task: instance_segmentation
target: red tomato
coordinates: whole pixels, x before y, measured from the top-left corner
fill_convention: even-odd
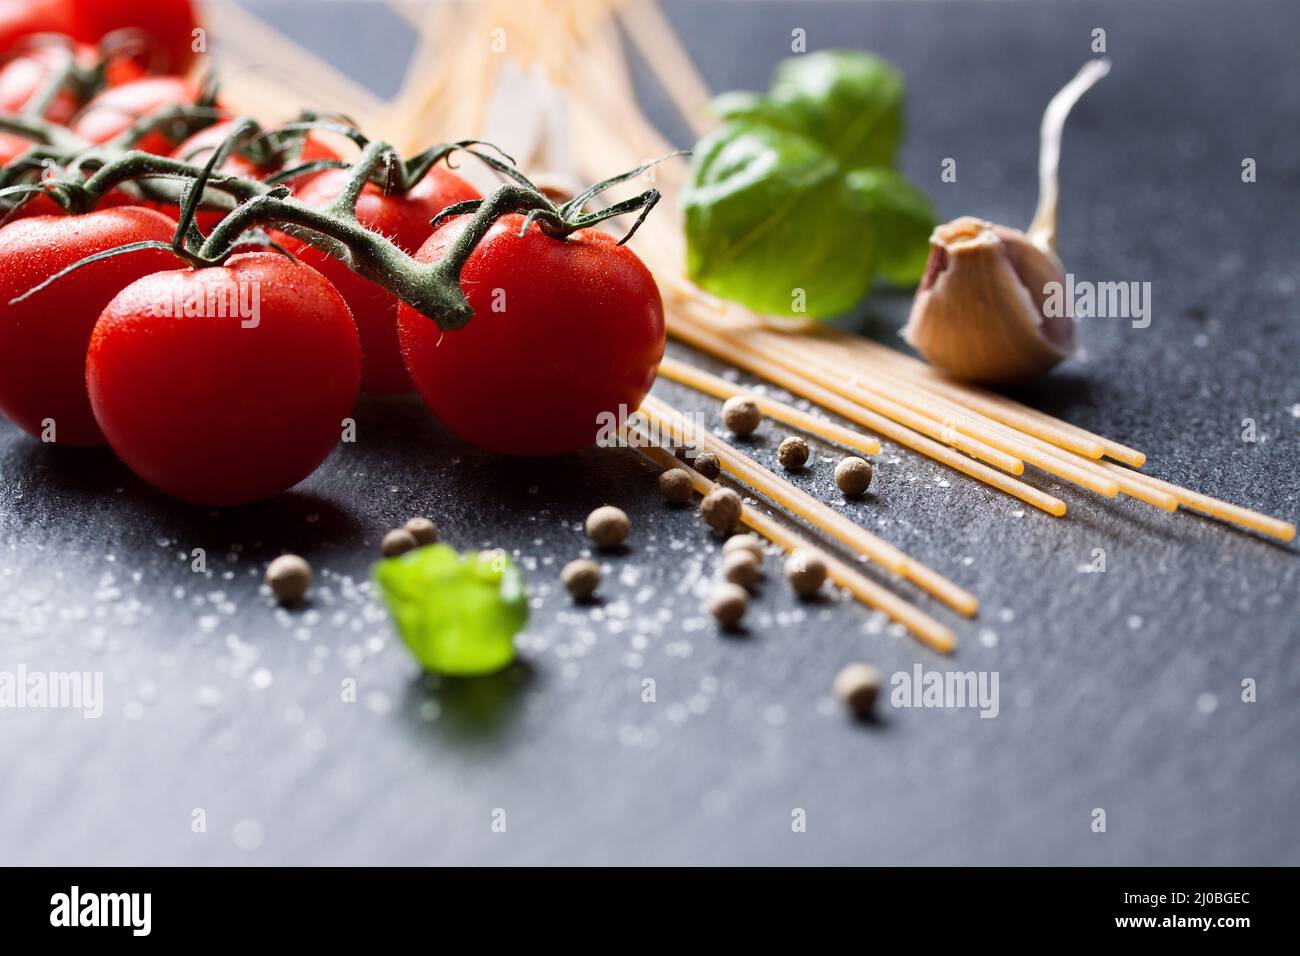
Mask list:
[[[179,76],[160,76],[139,79],[106,89],[94,97],[76,117],[71,125],[72,131],[93,143],[104,143],[126,130],[138,119],[166,106],[195,103],[200,94],[200,84],[190,79]],[[160,133],[155,132],[147,135],[135,148],[161,155],[170,154],[174,146]]]
[[[7,165],[33,145],[32,141],[21,136],[14,134],[0,131],[0,166]]]
[[[305,138],[297,156],[291,158],[285,163],[286,167],[296,166],[315,161],[324,160],[338,160],[342,158],[338,152],[313,134],[308,134]],[[321,172],[303,174],[286,181],[286,185],[291,186],[297,193],[310,182],[330,171],[326,170]]]
[[[362,390],[371,393],[396,394],[410,392],[414,388],[401,357],[396,328],[398,301],[393,294],[358,275],[337,259],[296,240],[289,240],[294,254],[326,276],[347,300],[360,333],[363,357]],[[440,166],[433,169],[406,195],[385,195],[371,183],[364,188],[355,207],[360,224],[391,239],[399,247],[412,255],[430,236],[429,221],[447,206],[457,202],[480,198],[478,191],[450,171]],[[330,170],[317,175],[298,191],[298,198],[310,205],[322,206],[336,199],[351,173],[347,170]]]
[[[85,384],[86,351],[91,332],[103,308],[120,290],[140,277],[174,265],[177,259],[168,251],[146,251],[113,257],[81,268],[19,304],[9,302],[67,266],[91,254],[139,240],[169,240],[175,225],[156,212],[138,207],[121,207],[75,216],[41,216],[13,221],[0,230],[0,411],[34,437],[42,437],[47,419],[54,421],[54,440],[60,445],[94,445],[104,441],[92,415]]]
[[[360,343],[345,301],[316,270],[275,253],[258,252],[232,257],[224,267],[174,270],[146,276],[121,291],[104,310],[92,334],[87,360],[86,382],[97,421],[117,455],[141,478],[173,496],[199,504],[223,506],[247,503],[277,494],[307,477],[334,448],[357,394],[360,375]]]
[[[39,47],[9,59],[0,69],[0,111],[19,113],[36,94],[42,90],[54,70],[63,70],[71,53],[67,48]],[[58,124],[66,125],[77,111],[80,103],[70,90],[64,89],[59,92],[44,112],[44,117]]]
[[[64,31],[84,42],[94,44],[111,31],[132,27],[144,34],[149,48],[141,58],[155,73],[185,73],[196,58],[194,31],[199,24],[191,0],[75,0],[71,5],[71,25]]]
[[[25,37],[43,33],[68,34],[72,24],[71,0],[0,0],[0,52],[9,51]]]
[[[38,216],[64,216],[68,214],[52,199],[42,195],[28,200],[15,212],[8,217],[10,221]],[[143,201],[120,189],[114,189],[100,198],[96,208],[100,210],[110,208],[126,206],[141,206]],[[171,220],[174,228],[176,220],[174,216]]]
[[[461,284],[475,315],[464,328],[443,334],[433,321],[403,303],[399,312],[399,334],[406,365],[421,396],[440,422],[461,438],[486,449],[510,454],[543,455],[566,453],[592,444],[601,428],[597,417],[607,412],[632,414],[650,390],[664,349],[665,329],[661,297],[652,276],[636,255],[605,232],[582,229],[563,241],[548,237],[535,225],[521,238],[522,215],[501,217],[473,251],[463,270]],[[437,261],[463,228],[468,218],[460,216],[439,229],[415,256],[422,261]]]

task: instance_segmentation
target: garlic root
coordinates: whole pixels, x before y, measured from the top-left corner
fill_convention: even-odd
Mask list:
[[[1039,198],[1036,210],[1027,232],[1030,241],[1041,248],[1055,252],[1056,242],[1058,190],[1058,173],[1061,141],[1065,120],[1075,104],[1093,85],[1108,74],[1110,69],[1110,61],[1104,58],[1087,62],[1077,73],[1050,101],[1045,110],[1040,128]]]

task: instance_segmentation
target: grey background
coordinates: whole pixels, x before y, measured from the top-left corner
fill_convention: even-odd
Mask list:
[[[981,617],[968,623],[919,598],[960,633],[959,653],[941,660],[850,601],[799,607],[770,572],[746,637],[719,637],[697,608],[717,553],[695,516],[660,505],[651,472],[630,452],[591,451],[547,462],[487,457],[444,436],[416,403],[362,402],[358,440],[290,494],[251,508],[216,513],[172,503],[135,480],[108,454],[47,448],[0,424],[0,668],[103,670],[107,712],[96,722],[59,710],[0,712],[0,863],[463,863],[1300,864],[1296,552],[1208,520],[1063,489],[1070,516],[1056,521],[920,457],[885,445],[872,498],[844,510],[982,597]],[[903,68],[911,92],[905,169],[933,194],[943,218],[968,213],[1022,226],[1033,211],[1037,121],[1045,100],[1087,56],[1090,29],[1105,27],[1115,70],[1071,118],[1064,149],[1061,254],[1080,278],[1151,281],[1155,308],[1150,329],[1094,320],[1082,329],[1083,354],[1025,397],[1043,408],[1148,451],[1150,472],[1294,521],[1297,516],[1300,371],[1294,217],[1300,195],[1300,12],[1294,3],[669,3],[666,5],[714,89],[763,87],[794,26],[807,29],[811,48],[845,44],[881,52]],[[412,514],[429,514],[458,547],[505,546],[527,566],[535,606],[516,670],[479,682],[424,683],[363,588],[380,535]],[[1001,715],[889,709],[877,726],[853,725],[827,698],[837,668],[860,658],[891,672],[913,666],[999,672]],[[386,95],[413,40],[399,19],[369,4],[250,3]],[[605,604],[577,610],[556,590],[559,566],[582,552],[581,517],[604,501],[622,505],[634,520],[628,553],[606,559]],[[264,562],[284,548],[308,555],[320,575],[310,611],[279,614],[257,590]],[[891,344],[908,303],[881,296],[855,324]],[[819,445],[807,486],[831,502],[829,451]],[[715,405],[662,383],[657,394],[716,415]],[[753,452],[769,461],[782,432],[764,425]],[[1097,547],[1107,551],[1106,574],[1079,573]],[[206,548],[211,576],[191,573],[188,552]],[[938,182],[942,158],[958,159],[958,183]],[[1257,680],[1259,703],[1241,703],[1240,681]],[[1258,183],[1239,180],[1245,156],[1258,160]],[[340,702],[343,679],[357,680],[359,702]],[[1107,833],[1089,831],[1094,807],[1107,810]],[[507,833],[490,832],[492,809],[507,810]],[[1245,417],[1257,421],[1260,442],[1239,440]],[[641,703],[642,679],[657,681],[657,703]],[[791,832],[792,809],[807,811],[807,833]],[[192,809],[206,811],[207,833],[191,832]],[[647,104],[680,137],[650,89]]]

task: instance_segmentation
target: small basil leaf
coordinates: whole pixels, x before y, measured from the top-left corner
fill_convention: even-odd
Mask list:
[[[801,118],[797,113],[775,102],[765,95],[746,91],[733,91],[717,95],[709,104],[710,112],[724,121],[759,123],[800,133],[804,132]]]
[[[725,124],[701,140],[693,156],[691,180],[682,197],[688,242],[687,263],[691,279],[706,290],[761,312],[777,315],[829,316],[851,309],[870,289],[875,251],[871,208],[848,185],[843,171],[818,145],[799,134],[756,123],[735,122]]]
[[[845,169],[893,165],[896,149],[901,137],[904,82],[900,73],[885,60],[865,53],[847,51],[823,51],[786,59],[777,67],[769,99],[785,113],[798,118],[799,129],[816,142],[824,146]]]
[[[481,675],[498,671],[514,660],[514,636],[526,625],[528,610],[522,575],[503,553],[461,555],[445,543],[418,548],[403,555],[381,561],[374,568],[375,579],[388,606],[399,635],[426,669],[441,674],[461,676]]]
[[[755,118],[763,113],[768,104],[765,95],[747,91],[730,91],[716,96],[709,102],[709,111],[721,120],[742,120]]]
[[[935,224],[934,213],[928,198],[895,170],[877,167],[855,170],[848,175],[848,186],[870,211],[874,232],[878,239],[876,270],[889,282],[899,286],[915,285],[922,277],[929,252],[929,238]]]

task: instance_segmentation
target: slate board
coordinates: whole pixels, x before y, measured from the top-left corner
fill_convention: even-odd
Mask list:
[[[438,430],[417,403],[363,401],[359,436],[295,491],[263,505],[219,513],[177,505],[144,487],[106,453],[50,449],[0,424],[0,669],[103,671],[106,713],[96,721],[65,711],[0,712],[0,863],[463,863],[1300,864],[1297,552],[1210,521],[1065,489],[1069,518],[1055,521],[929,461],[886,445],[872,497],[843,511],[976,592],[984,611],[969,623],[921,601],[959,630],[958,655],[940,660],[851,602],[798,606],[770,572],[744,638],[719,637],[698,609],[698,588],[713,575],[717,550],[691,513],[664,509],[651,472],[632,452],[591,451],[551,461],[504,461],[462,446]],[[943,218],[968,213],[1023,226],[1033,210],[1037,120],[1045,100],[1089,54],[1090,30],[1105,27],[1115,70],[1072,117],[1064,148],[1061,256],[1080,278],[1151,281],[1155,315],[1149,329],[1096,320],[1083,328],[1084,355],[1021,398],[1148,452],[1150,472],[1292,520],[1297,517],[1300,372],[1294,218],[1300,195],[1300,9],[1290,3],[677,3],[667,7],[714,89],[761,88],[799,26],[813,48],[850,45],[884,53],[907,74],[910,104],[904,167],[933,194]],[[479,683],[424,683],[362,588],[382,532],[414,513],[432,516],[455,545],[508,547],[528,566],[534,606],[519,669]],[[877,726],[854,725],[827,698],[837,668],[861,658],[890,673],[914,667],[999,672],[1000,713],[891,709]],[[387,95],[412,39],[400,20],[367,4],[329,3],[329,17],[299,17],[309,3],[248,3]],[[578,522],[605,501],[625,507],[634,525],[629,553],[608,559],[604,605],[576,610],[557,590],[558,568],[585,548]],[[321,577],[309,611],[278,613],[258,590],[263,565],[283,548],[308,555]],[[893,344],[907,301],[880,297],[853,325]],[[827,449],[819,446],[804,485],[834,503]],[[661,383],[664,398],[716,414],[715,405]],[[753,452],[769,462],[782,432],[764,425]],[[1080,573],[1098,547],[1107,553],[1106,573]],[[190,571],[191,548],[206,549],[209,575]],[[943,158],[958,159],[957,183],[938,182]],[[1241,183],[1242,158],[1257,160],[1258,182]],[[649,109],[681,137],[652,89]],[[1241,701],[1242,679],[1257,681],[1258,702]],[[1255,419],[1258,442],[1241,441],[1242,419]],[[342,681],[357,681],[358,702],[341,702]],[[1091,832],[1094,807],[1107,811],[1106,833]],[[643,679],[655,680],[656,703],[641,702]],[[792,832],[794,810],[806,811],[807,832]],[[506,833],[491,830],[495,809],[506,810]]]

